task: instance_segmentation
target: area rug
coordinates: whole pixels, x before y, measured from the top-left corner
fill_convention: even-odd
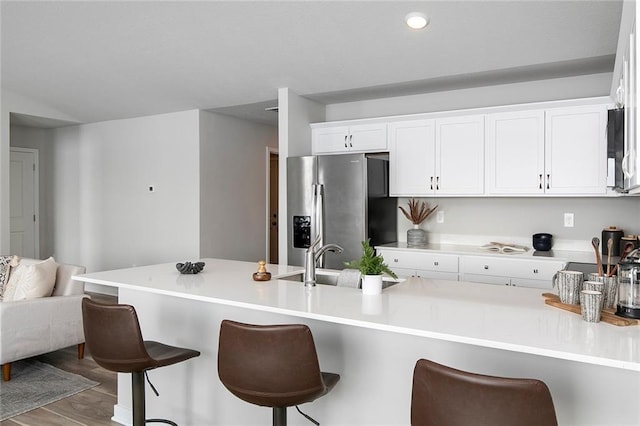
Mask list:
[[[11,380],[7,382],[0,382],[0,421],[4,420],[62,399],[98,385],[99,383],[85,378],[79,375],[64,371],[47,364],[32,360],[25,360],[12,363],[11,374]]]

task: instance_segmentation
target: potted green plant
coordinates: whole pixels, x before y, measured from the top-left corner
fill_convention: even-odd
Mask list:
[[[384,262],[384,258],[380,255],[376,255],[374,249],[370,245],[370,240],[361,241],[363,251],[361,258],[350,262],[345,262],[345,267],[353,269],[358,269],[362,275],[362,290],[363,294],[380,294],[382,290],[382,275],[385,274],[397,279],[396,274]]]

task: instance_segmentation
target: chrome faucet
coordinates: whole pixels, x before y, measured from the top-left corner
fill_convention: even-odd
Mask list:
[[[323,246],[316,251],[315,248],[320,242],[320,236],[318,236],[305,253],[305,260],[304,283],[305,287],[312,287],[316,285],[316,265],[323,254],[328,251],[336,253],[342,253],[343,248],[335,244],[327,244]]]

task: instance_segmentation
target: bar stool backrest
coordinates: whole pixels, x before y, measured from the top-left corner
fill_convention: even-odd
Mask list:
[[[476,374],[450,368],[425,359],[419,359],[414,370],[411,409],[411,426],[433,426],[437,425],[458,426],[476,425],[507,426],[557,426],[557,421],[554,406],[548,387],[543,381],[532,379],[506,378]]]
[[[242,400],[258,405],[270,407],[287,407],[311,401],[327,393],[320,369],[315,346],[311,331],[306,325],[296,324],[288,325],[254,325],[225,320],[221,324],[218,357],[218,371],[220,379],[227,389]]]
[[[110,305],[98,303],[85,297],[82,304],[84,332],[86,343],[93,358],[97,364],[108,370],[120,372],[130,372],[141,371],[149,367],[151,359],[145,347],[136,312],[133,306],[127,305]]]

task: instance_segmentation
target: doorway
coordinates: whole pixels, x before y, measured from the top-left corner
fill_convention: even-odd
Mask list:
[[[38,150],[25,148],[10,147],[10,253],[22,257],[39,259],[39,233],[38,228],[39,206],[38,200],[39,196],[38,173],[39,168],[38,155]]]
[[[278,151],[273,148],[268,148],[268,175],[267,190],[268,198],[267,202],[268,244],[268,256],[267,263],[278,264],[278,232],[279,222],[278,218],[279,190],[279,181],[278,177],[279,171],[279,156]]]

